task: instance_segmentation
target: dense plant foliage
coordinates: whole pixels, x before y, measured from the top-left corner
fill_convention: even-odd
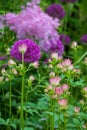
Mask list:
[[[42,0],[31,0],[33,1],[25,0],[11,0],[7,1],[1,0],[0,3],[0,73],[0,102],[0,130],[73,130],[87,130],[87,26],[86,22],[87,18],[87,9],[86,11],[87,0],[48,0],[50,1]]]

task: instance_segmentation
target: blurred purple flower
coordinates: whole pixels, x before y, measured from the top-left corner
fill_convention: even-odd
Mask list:
[[[64,47],[61,41],[57,38],[50,38],[49,41],[42,41],[41,46],[42,50],[43,50],[50,53],[55,52],[57,52],[59,56],[63,55],[64,49]]]
[[[16,60],[22,61],[22,54],[19,50],[19,48],[20,46],[25,44],[25,45],[27,48],[25,53],[24,54],[24,62],[33,62],[39,60],[41,56],[40,49],[40,47],[31,40],[29,39],[23,39],[25,40],[20,40],[14,43],[14,44],[11,49],[11,52],[10,53],[12,57],[18,59]]]
[[[2,15],[0,15],[0,29],[3,29],[5,27],[4,20],[3,21],[4,16]]]
[[[78,0],[61,0],[61,2],[66,2],[73,3],[77,1]]]
[[[87,34],[83,35],[80,39],[80,42],[87,43]]]
[[[70,37],[68,35],[62,34],[61,34],[59,39],[61,40],[63,44],[67,46],[68,44],[69,46],[70,41]]]
[[[6,55],[4,56],[0,56],[0,60],[4,60],[9,56]]]
[[[54,18],[58,18],[61,19],[65,16],[65,12],[63,8],[60,4],[54,4],[50,5],[46,10],[46,13]]]
[[[36,39],[40,41],[40,40],[44,39],[48,39],[49,37],[53,35],[58,36],[58,34],[56,30],[60,24],[58,19],[54,19],[48,15],[44,12],[43,11],[39,6],[34,3],[36,2],[28,2],[26,7],[19,13],[17,14],[11,13],[7,13],[5,19],[6,17],[6,22],[7,26],[9,26],[11,30],[14,30],[17,34],[17,38],[20,39],[29,38],[33,39],[37,40]],[[38,0],[35,1],[39,2]]]

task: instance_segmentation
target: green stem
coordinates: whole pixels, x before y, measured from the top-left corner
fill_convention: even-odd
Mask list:
[[[21,130],[24,130],[24,113],[23,113],[23,106],[24,106],[24,77],[25,77],[25,73],[23,69],[23,74],[22,74],[22,88],[21,88],[21,122],[20,122],[20,128],[21,128]],[[22,53],[22,64],[23,64],[23,67],[24,67],[24,53]],[[24,69],[24,68],[23,68]]]
[[[12,91],[11,88],[11,79],[10,82],[10,93],[9,104],[10,108],[9,109],[9,118],[11,118],[11,101],[12,103],[11,96],[12,96],[11,91]]]
[[[86,51],[77,62],[74,63],[74,65],[78,64],[87,54],[87,51]]]
[[[50,126],[51,126],[50,130],[54,130],[54,107],[55,109],[54,105],[54,101],[52,99],[52,106],[51,111],[53,114],[51,117],[50,124],[51,122]]]

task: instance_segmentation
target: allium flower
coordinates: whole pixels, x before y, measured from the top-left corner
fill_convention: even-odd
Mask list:
[[[41,46],[42,50],[46,50],[44,51],[52,53],[54,52],[58,53],[58,56],[62,56],[62,55],[64,51],[64,47],[61,41],[57,38],[50,38],[49,41],[42,40],[44,41],[41,42]]]
[[[12,47],[11,52],[10,53],[12,57],[18,59],[16,60],[22,61],[22,55],[20,51],[19,50],[19,46],[24,45],[25,43],[26,48],[26,52],[24,54],[24,62],[33,62],[39,60],[41,55],[40,53],[40,49],[38,45],[35,44],[32,40],[28,39],[23,39],[25,40],[20,40],[16,42],[15,43]]]
[[[63,8],[60,4],[54,4],[50,5],[46,10],[46,13],[54,18],[58,18],[61,19],[65,16],[65,12]]]
[[[70,41],[70,37],[68,35],[62,34],[61,34],[59,39],[61,40],[64,45],[69,45]]]
[[[83,43],[87,43],[87,34],[86,34],[84,35],[80,38],[80,41]]]
[[[61,0],[61,2],[66,2],[73,3],[77,1],[78,0]]]

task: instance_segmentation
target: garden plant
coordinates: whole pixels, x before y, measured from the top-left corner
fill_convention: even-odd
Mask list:
[[[10,0],[6,1],[4,0],[0,0],[0,130],[87,130],[87,9],[87,0],[30,0]]]

